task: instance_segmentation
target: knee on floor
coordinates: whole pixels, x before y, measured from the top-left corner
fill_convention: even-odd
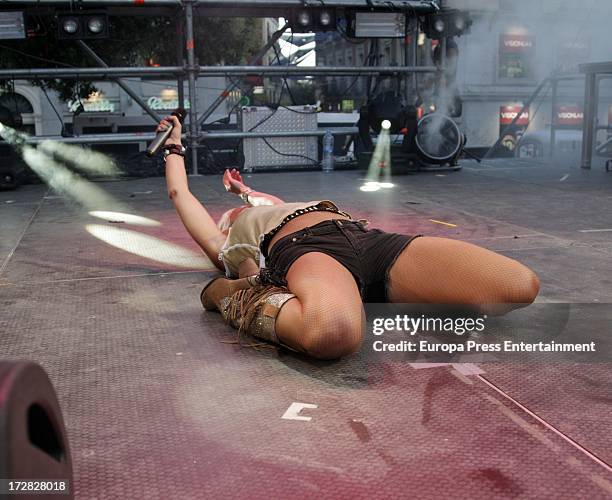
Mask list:
[[[357,321],[342,314],[337,316],[328,318],[318,318],[318,321],[313,321],[305,333],[303,344],[304,349],[312,356],[319,359],[336,359],[357,352],[360,348],[362,344],[364,335],[364,324],[362,320]]]

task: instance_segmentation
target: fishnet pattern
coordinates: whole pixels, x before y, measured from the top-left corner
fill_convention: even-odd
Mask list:
[[[325,254],[314,252],[301,256],[291,267],[287,275],[288,288],[299,299],[288,302],[279,314],[277,334],[284,342],[315,357],[323,359],[333,359],[349,354],[358,350],[363,340],[365,324],[365,316],[358,288],[351,273],[334,259]]]
[[[463,241],[434,237],[422,237],[413,241],[398,258],[391,270],[389,282],[389,295],[392,302],[416,302],[450,304],[468,304],[487,309],[489,305],[506,304],[508,309],[533,302],[539,290],[539,281],[537,276],[532,270],[515,260],[478,246]],[[504,312],[504,306],[492,308],[499,312]]]

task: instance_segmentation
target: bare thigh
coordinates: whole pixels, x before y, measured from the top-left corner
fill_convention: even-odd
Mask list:
[[[499,304],[503,303],[526,304],[533,302],[539,290],[539,280],[532,270],[515,260],[478,246],[462,241],[444,238],[430,237],[421,237],[414,240],[399,256],[390,272],[389,297],[391,302],[412,302],[454,304]]]

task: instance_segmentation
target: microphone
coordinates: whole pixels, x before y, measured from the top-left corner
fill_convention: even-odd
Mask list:
[[[150,157],[154,156],[165,143],[168,138],[173,130],[174,126],[170,123],[169,127],[166,130],[158,132],[155,138],[149,145],[145,153]],[[182,124],[186,116],[186,110],[183,108],[176,108],[171,114],[179,119],[180,123]]]

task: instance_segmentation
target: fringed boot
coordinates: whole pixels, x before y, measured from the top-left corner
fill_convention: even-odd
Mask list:
[[[231,280],[224,277],[215,277],[208,282],[203,289],[200,296],[201,302],[205,310],[209,311],[222,310],[223,307],[226,307],[230,297],[239,290],[247,289],[257,285],[259,281],[258,275],[254,275],[249,277]]]
[[[238,329],[239,341],[245,334],[279,345],[284,345],[277,337],[275,325],[277,316],[286,302],[295,297],[287,288],[270,285],[259,285],[254,287],[237,291],[232,295],[225,308],[221,310],[224,317],[229,324]]]

